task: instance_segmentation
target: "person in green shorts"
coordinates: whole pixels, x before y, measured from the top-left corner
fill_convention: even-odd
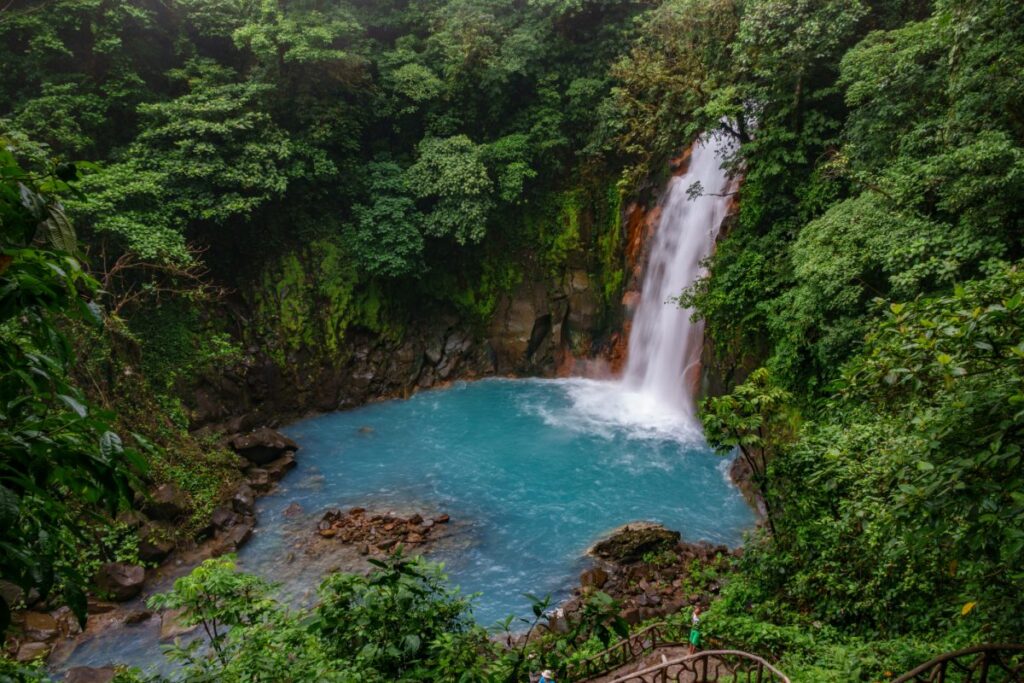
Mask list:
[[[689,655],[695,654],[700,644],[700,621],[701,607],[698,605],[694,607],[691,619],[691,630],[689,640]]]

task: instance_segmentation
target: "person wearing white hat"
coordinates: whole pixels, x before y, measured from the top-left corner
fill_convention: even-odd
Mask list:
[[[555,683],[555,678],[553,673],[550,669],[546,669],[541,672],[541,676],[538,683]]]

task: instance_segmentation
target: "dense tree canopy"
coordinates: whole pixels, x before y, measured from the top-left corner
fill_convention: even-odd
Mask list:
[[[71,571],[65,557],[130,500],[135,476],[173,480],[209,509],[223,480],[215,450],[195,447],[176,389],[201,370],[267,338],[280,368],[315,352],[344,355],[350,329],[389,338],[430,304],[482,326],[525,274],[559,278],[588,248],[602,269],[602,296],[616,306],[627,274],[622,259],[624,198],[646,201],[662,187],[671,160],[702,130],[730,136],[736,143],[722,164],[741,178],[736,219],[708,265],[710,275],[681,296],[704,320],[715,366],[739,385],[703,404],[708,438],[722,452],[739,448],[771,513],[770,523],[753,534],[733,579],[707,618],[711,630],[739,645],[776,654],[807,681],[873,680],[927,652],[982,640],[1019,639],[1024,596],[1024,483],[1021,479],[1024,280],[1024,4],[1015,0],[189,0],[27,0],[0,9],[0,537],[2,577],[28,588],[59,589],[79,609],[89,577]],[[216,657],[179,653],[193,670],[245,680],[250,667],[274,667],[280,647],[300,650],[311,677],[423,678],[462,667],[473,681],[497,673],[490,646],[431,568],[388,564],[375,579],[331,578],[312,630],[224,562],[176,588],[165,602],[232,627]],[[188,459],[154,445],[130,424],[156,412],[170,416],[147,435],[198,449]],[[212,291],[241,290],[248,310],[227,314],[208,304]],[[408,633],[387,619],[403,599],[418,621]],[[193,594],[210,583],[226,602],[198,605]],[[137,400],[117,402],[113,377]],[[134,451],[148,448],[151,474]]]

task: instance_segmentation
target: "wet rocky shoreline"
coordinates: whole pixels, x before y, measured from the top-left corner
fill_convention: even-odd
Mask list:
[[[170,577],[181,575],[207,558],[237,552],[251,537],[256,524],[255,502],[258,497],[269,493],[295,464],[296,443],[276,430],[263,427],[252,431],[227,437],[222,442],[238,456],[239,478],[233,492],[213,510],[208,522],[192,539],[181,539],[178,525],[189,513],[189,501],[184,493],[171,484],[163,484],[152,491],[136,510],[119,515],[117,521],[135,532],[138,538],[138,564],[113,561],[101,564],[95,577],[96,595],[90,597],[87,604],[88,623],[84,633],[70,609],[66,606],[51,610],[35,595],[25,595],[12,584],[0,586],[9,604],[23,603],[26,608],[14,613],[12,634],[2,646],[18,662],[28,662],[51,657],[65,659],[78,639],[118,625],[135,625],[153,616],[137,604],[145,589],[155,584],[166,585]]]
[[[563,604],[551,627],[560,628],[559,619],[571,620],[582,608],[587,597],[595,591],[604,592],[620,603],[620,616],[631,625],[672,614],[693,605],[706,606],[722,587],[717,577],[729,572],[732,561],[741,551],[703,541],[685,542],[680,533],[650,522],[634,522],[620,527],[591,547],[588,553],[595,563],[581,573],[579,586],[573,590],[573,597]]]

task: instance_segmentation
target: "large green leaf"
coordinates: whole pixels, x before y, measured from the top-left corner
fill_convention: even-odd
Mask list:
[[[47,208],[48,217],[40,223],[37,235],[44,245],[55,250],[71,254],[78,253],[77,237],[74,229],[60,204],[50,204]]]

